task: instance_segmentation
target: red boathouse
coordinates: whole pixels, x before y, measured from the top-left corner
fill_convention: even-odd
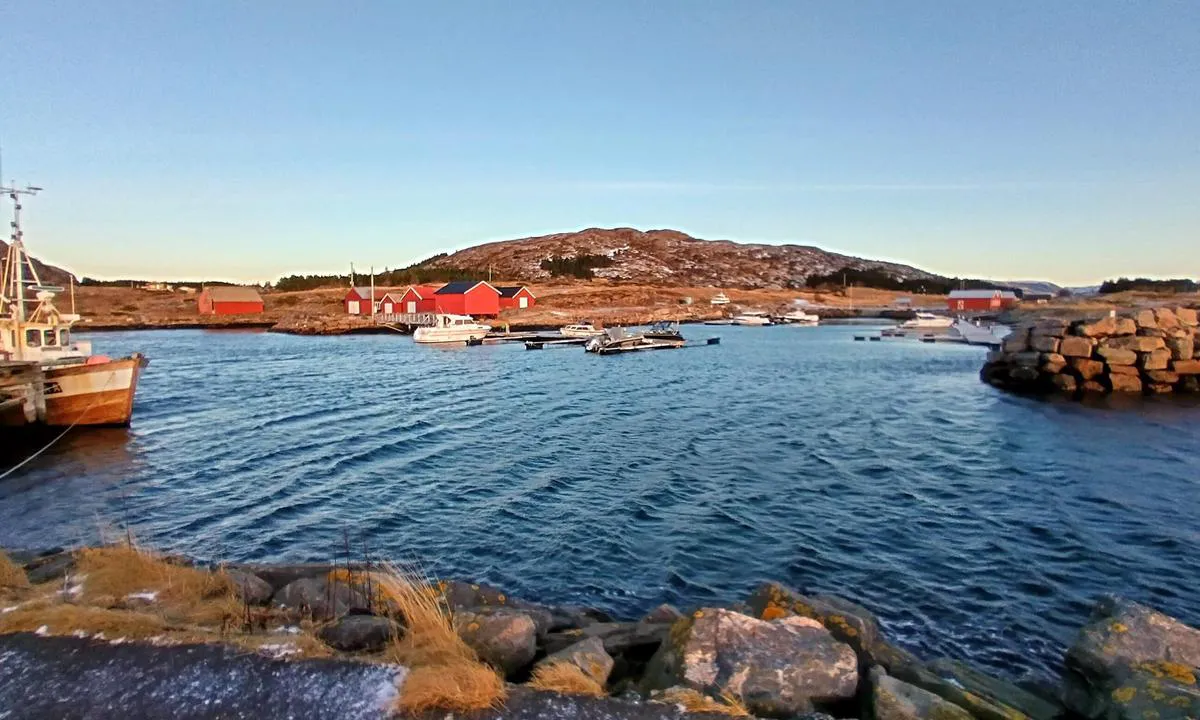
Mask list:
[[[370,287],[352,287],[347,293],[344,299],[344,306],[347,313],[351,315],[370,315],[372,312],[372,293]],[[381,292],[376,290],[376,303]]]
[[[992,311],[1010,308],[1018,304],[1020,299],[1011,291],[1005,290],[985,290],[955,290],[950,293],[948,300],[948,309],[952,311]]]
[[[433,312],[437,311],[435,296],[439,286],[431,285],[416,285],[405,288],[402,292],[396,291],[391,292],[384,298],[385,308],[382,312],[389,313],[420,313]],[[393,304],[393,309],[386,309],[386,304],[390,300]]]
[[[500,291],[485,281],[460,281],[448,283],[434,293],[436,311],[440,313],[493,317],[499,315],[500,305]]]
[[[264,302],[258,291],[251,287],[228,286],[216,286],[203,289],[197,300],[199,314],[216,315],[259,314],[264,311]]]
[[[500,309],[522,309],[534,307],[536,299],[532,292],[525,286],[499,286],[496,288],[500,294]]]

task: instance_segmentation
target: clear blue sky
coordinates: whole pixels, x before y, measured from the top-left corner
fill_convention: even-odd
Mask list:
[[[43,185],[46,193],[28,204],[27,236],[39,254],[89,275],[267,280],[283,274],[403,265],[433,253],[487,241],[597,226],[681,229],[699,237],[812,244],[858,255],[901,260],[947,274],[1089,283],[1119,274],[1200,276],[1200,3],[1195,0],[795,1],[403,2],[39,0],[0,6],[0,137],[6,178]]]

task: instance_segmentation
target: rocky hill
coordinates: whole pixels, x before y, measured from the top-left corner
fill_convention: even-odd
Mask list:
[[[45,264],[33,257],[33,264],[43,284],[67,286],[71,281],[72,274],[67,271],[57,267]],[[3,261],[7,258],[9,246],[4,240],[0,240],[0,266],[3,266]]]
[[[489,270],[497,277],[532,281],[549,279],[553,273],[543,266],[544,261],[592,256],[606,259],[591,269],[595,277],[646,284],[751,288],[783,288],[801,286],[809,275],[828,273],[845,268],[882,270],[902,279],[923,279],[940,277],[910,266],[841,255],[810,246],[747,244],[723,240],[703,240],[672,230],[641,231],[633,228],[591,229],[484,244],[426,261],[420,267]]]

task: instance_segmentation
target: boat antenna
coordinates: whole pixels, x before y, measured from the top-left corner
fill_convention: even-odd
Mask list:
[[[17,322],[25,321],[26,285],[31,284],[35,287],[40,287],[41,283],[32,261],[24,251],[23,234],[20,227],[21,195],[35,196],[42,188],[29,185],[24,188],[17,188],[14,183],[11,187],[0,185],[0,194],[7,194],[14,204],[14,211],[11,226],[10,246],[5,269],[4,287],[0,289],[0,297],[8,295],[7,302],[15,304]],[[25,279],[25,270],[27,266],[33,282],[28,284]]]

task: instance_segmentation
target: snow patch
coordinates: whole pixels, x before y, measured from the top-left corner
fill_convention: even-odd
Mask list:
[[[77,630],[72,633],[72,637],[83,639],[89,638],[89,634],[85,631],[81,630]]]
[[[144,600],[148,602],[156,602],[158,595],[158,591],[142,591],[144,592],[132,593],[126,596],[126,600]]]
[[[34,634],[40,636],[45,636],[49,635],[49,629],[47,625],[42,625],[34,631]]]
[[[280,626],[272,630],[272,634],[277,634],[298,635],[301,633],[301,629],[297,626]]]
[[[300,649],[293,643],[282,643],[278,644],[263,644],[256,649],[261,653],[273,658],[278,659],[284,658],[292,655],[296,655],[300,653]]]
[[[22,605],[18,604],[18,605],[0,608],[0,614],[5,614],[17,610]]]

